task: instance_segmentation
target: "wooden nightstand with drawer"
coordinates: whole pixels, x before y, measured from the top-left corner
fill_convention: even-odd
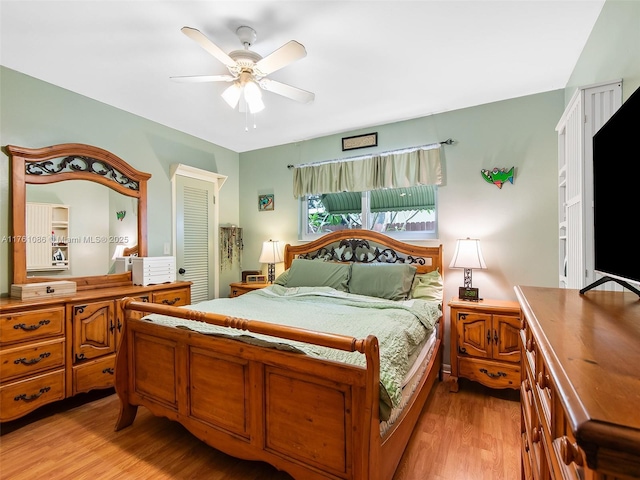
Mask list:
[[[267,283],[251,283],[237,282],[230,284],[230,292],[229,297],[232,298],[240,296],[251,291],[261,289],[269,286],[273,284]]]
[[[491,388],[505,388],[520,389],[521,371],[519,333],[521,326],[520,307],[517,301],[495,300],[466,301],[455,298],[450,301],[451,361],[450,391],[458,392],[458,377],[466,378],[480,383]]]

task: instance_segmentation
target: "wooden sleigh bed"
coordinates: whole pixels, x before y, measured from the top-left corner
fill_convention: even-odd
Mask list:
[[[300,480],[320,479],[389,480],[393,477],[420,413],[441,370],[443,327],[441,314],[436,322],[431,349],[411,386],[412,394],[408,394],[392,420],[381,422],[381,369],[378,339],[373,334],[361,338],[282,325],[255,319],[245,319],[222,314],[197,311],[195,307],[171,307],[125,299],[126,323],[116,361],[116,389],[121,405],[116,431],[133,424],[138,406],[144,406],[154,414],[179,422],[194,435],[212,447],[239,458],[264,461]],[[379,233],[361,230],[348,230],[331,233],[302,246],[285,246],[285,268],[289,269],[295,259],[322,259],[344,264],[349,262],[409,264],[417,268],[417,275],[442,271],[442,247],[422,247],[399,242]],[[367,360],[357,365],[250,343],[222,335],[208,335],[186,328],[158,324],[140,317],[155,314],[221,326],[244,335],[255,334],[348,352]],[[239,302],[252,293],[228,301]]]

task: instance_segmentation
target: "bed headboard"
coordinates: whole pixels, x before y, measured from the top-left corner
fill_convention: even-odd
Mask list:
[[[289,268],[294,258],[317,259],[323,259],[327,261],[373,263],[403,263],[417,266],[417,273],[426,273],[437,269],[443,275],[442,254],[442,245],[435,247],[419,246],[405,243],[378,232],[366,230],[350,229],[329,233],[318,239],[303,245],[295,246],[287,244],[284,251],[285,270]]]

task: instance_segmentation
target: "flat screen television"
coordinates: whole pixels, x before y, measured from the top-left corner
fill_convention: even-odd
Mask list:
[[[594,224],[594,269],[603,277],[580,291],[582,293],[608,281],[613,281],[640,295],[638,288],[640,281],[640,216],[638,212],[640,207],[640,151],[638,147],[640,140],[640,88],[638,88],[597,132],[593,138]]]

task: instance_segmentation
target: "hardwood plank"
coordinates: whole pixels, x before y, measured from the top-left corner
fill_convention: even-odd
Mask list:
[[[146,409],[141,408],[133,425],[118,432],[113,430],[119,410],[119,401],[111,389],[103,392],[92,392],[44,407],[23,418],[0,425],[0,480],[11,480],[25,478],[72,479],[142,479],[157,480],[206,478],[212,480],[291,480],[290,476],[264,463],[238,460],[209,447],[194,437],[182,426],[163,418],[154,417]],[[436,385],[420,418],[393,480],[458,480],[467,478],[493,480],[512,480],[520,476],[520,455],[519,451],[520,411],[518,392],[511,390],[492,390],[462,378],[458,393],[450,393],[446,381]]]

